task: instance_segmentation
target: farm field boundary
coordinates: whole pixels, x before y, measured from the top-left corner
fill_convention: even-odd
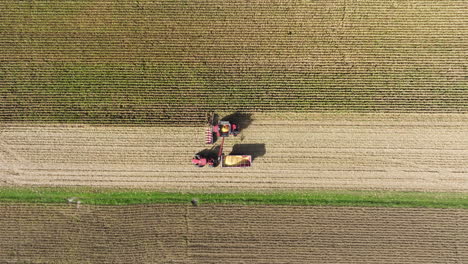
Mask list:
[[[179,204],[189,204],[194,201],[198,204],[233,204],[256,205],[307,205],[385,207],[414,207],[437,208],[468,208],[468,200],[465,193],[396,192],[388,191],[373,192],[359,191],[325,191],[303,192],[239,193],[168,193],[137,190],[105,189],[75,188],[0,188],[0,202],[27,203],[73,203],[78,201],[82,204],[107,205],[123,205],[160,203]]]

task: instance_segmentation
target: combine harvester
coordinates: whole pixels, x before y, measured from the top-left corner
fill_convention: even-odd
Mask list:
[[[237,136],[240,132],[238,124],[231,123],[228,121],[221,121],[215,125],[214,121],[210,123],[210,127],[206,129],[205,140],[206,144],[214,144],[214,135],[218,138],[222,138],[219,150],[216,157],[212,157],[200,155],[195,155],[191,162],[198,167],[203,167],[208,164],[211,167],[215,167],[221,164],[221,167],[236,168],[247,167],[251,167],[252,157],[251,155],[229,155],[225,156],[223,153],[224,139],[230,135]]]
[[[216,124],[210,123],[210,127],[207,128],[205,135],[205,143],[208,144],[213,144],[214,142],[214,135],[218,138],[223,137],[227,137],[230,135],[236,136],[240,133],[239,128],[237,124],[232,124],[228,121],[220,121],[220,122]]]

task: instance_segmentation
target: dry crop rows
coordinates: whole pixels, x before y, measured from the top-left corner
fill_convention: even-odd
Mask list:
[[[466,263],[468,259],[468,212],[464,210],[373,208],[310,207],[290,206],[206,206],[194,207],[182,205],[112,206],[92,206],[15,204],[2,204],[0,208],[0,232],[2,236],[0,243],[0,257],[4,263],[32,262],[39,263],[66,263],[70,262],[115,263],[240,263],[244,262],[255,263]]]
[[[203,122],[206,110],[284,111],[427,112],[468,112],[467,67],[468,23],[465,0],[353,1],[324,0],[314,1],[188,1],[61,1],[33,2],[8,0],[1,2],[0,31],[0,89],[0,120],[56,121],[104,123],[186,124]]]
[[[256,114],[252,124],[237,137],[227,140],[224,152],[228,154],[233,148],[245,146],[244,152],[255,156],[252,168],[242,170],[223,168],[195,168],[190,163],[190,157],[204,148],[204,128],[138,127],[107,127],[51,125],[30,126],[18,125],[5,126],[0,136],[0,175],[4,185],[68,185],[138,187],[162,190],[207,191],[330,189],[357,189],[439,191],[468,192],[468,120],[466,115],[430,115],[408,114],[356,115],[294,114],[273,116]]]

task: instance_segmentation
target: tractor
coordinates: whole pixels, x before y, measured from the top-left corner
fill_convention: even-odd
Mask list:
[[[209,167],[214,167],[218,164],[217,160],[212,157],[205,157],[201,155],[195,155],[193,159],[192,160],[192,164],[193,164],[198,167],[203,167],[206,165],[211,166]]]

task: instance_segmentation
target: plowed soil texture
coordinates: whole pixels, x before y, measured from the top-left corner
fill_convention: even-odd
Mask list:
[[[6,204],[1,204],[0,227],[0,257],[4,263],[248,263],[466,263],[468,259],[468,210],[441,209],[332,207],[274,206],[204,205],[196,207],[189,205],[151,205],[117,206]]]

